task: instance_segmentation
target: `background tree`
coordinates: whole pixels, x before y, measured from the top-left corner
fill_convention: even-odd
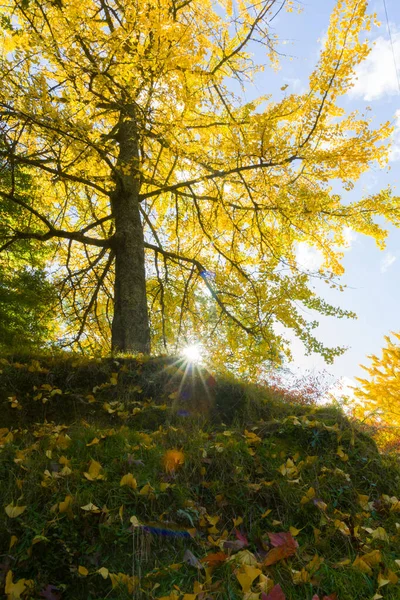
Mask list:
[[[0,351],[23,351],[41,348],[50,343],[55,332],[54,311],[57,302],[56,289],[48,279],[45,272],[46,263],[51,254],[51,247],[38,244],[33,240],[18,240],[10,248],[8,252],[0,254]],[[28,175],[23,168],[17,167],[11,171],[6,161],[0,164],[0,180],[3,188],[15,188],[20,196],[24,196],[28,205],[32,204],[37,193]],[[0,203],[0,238],[7,235],[8,231],[17,229],[21,224],[21,219],[24,219],[23,208],[4,198]]]
[[[296,258],[297,243],[304,242],[322,251],[324,263],[316,275],[331,283],[342,272],[340,247],[347,227],[374,237],[381,246],[386,233],[373,219],[380,215],[398,225],[398,201],[387,191],[346,204],[333,192],[328,180],[341,180],[346,191],[374,161],[383,166],[388,154],[383,142],[392,131],[387,123],[374,131],[365,116],[346,114],[337,101],[351,88],[354,69],[370,52],[365,37],[373,18],[367,15],[367,0],[339,0],[332,14],[324,47],[305,94],[287,94],[279,102],[265,96],[246,104],[233,94],[231,81],[245,82],[265,66],[253,64],[250,53],[255,42],[264,46],[270,64],[276,63],[275,36],[270,34],[270,21],[284,6],[292,11],[294,2],[210,0],[101,0],[77,1],[11,0],[2,13],[3,32],[1,64],[0,115],[4,149],[1,156],[12,168],[23,164],[40,187],[42,196],[31,206],[12,188],[1,187],[0,196],[24,210],[25,217],[19,228],[3,232],[3,252],[21,240],[59,241],[55,264],[60,267],[58,278],[70,344],[109,346],[116,350],[149,352],[151,330],[154,350],[172,348],[190,336],[214,347],[214,359],[256,364],[260,359],[275,359],[282,350],[290,354],[284,335],[276,332],[291,329],[303,341],[308,351],[319,351],[328,361],[343,350],[325,348],[312,334],[318,322],[304,319],[302,307],[327,315],[352,316],[347,312],[330,306],[314,294],[310,273],[300,270]]]
[[[367,372],[369,379],[356,378],[360,385],[355,391],[355,396],[361,403],[360,413],[375,420],[379,420],[381,426],[387,424],[399,428],[400,426],[400,334],[396,333],[392,333],[394,340],[389,336],[385,336],[386,346],[382,350],[381,358],[374,355],[367,356],[371,362],[369,366],[361,366]]]

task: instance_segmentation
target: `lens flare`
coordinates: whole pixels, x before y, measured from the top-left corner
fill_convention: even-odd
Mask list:
[[[202,357],[201,354],[201,350],[199,346],[197,345],[192,345],[188,346],[182,350],[182,354],[188,361],[189,362],[194,363],[198,363],[200,362]]]

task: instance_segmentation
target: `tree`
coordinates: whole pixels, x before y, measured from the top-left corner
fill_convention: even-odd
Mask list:
[[[389,336],[385,336],[386,346],[382,350],[382,356],[380,357],[373,355],[368,356],[371,362],[370,366],[361,366],[367,373],[370,379],[354,378],[360,383],[359,387],[355,391],[355,397],[361,402],[361,411],[364,415],[371,416],[375,419],[380,420],[381,427],[384,423],[396,427],[400,427],[400,333],[393,333],[394,341]]]
[[[18,240],[57,241],[60,290],[69,331],[65,341],[83,346],[110,344],[115,351],[150,352],[150,330],[154,349],[169,348],[184,338],[195,338],[214,345],[217,358],[274,359],[283,351],[290,354],[285,336],[276,329],[292,329],[310,351],[321,352],[329,361],[343,349],[327,348],[312,335],[317,321],[307,322],[302,307],[327,315],[352,316],[346,311],[330,306],[314,293],[311,273],[300,270],[296,257],[297,246],[302,241],[322,251],[325,263],[315,275],[332,284],[342,272],[340,247],[347,227],[373,237],[383,246],[385,232],[373,219],[379,215],[398,225],[398,200],[387,191],[346,204],[328,184],[338,178],[348,190],[373,161],[384,166],[388,151],[382,143],[392,131],[387,123],[374,131],[365,115],[346,114],[337,102],[351,87],[355,67],[368,55],[369,47],[364,38],[374,18],[367,15],[367,0],[339,0],[332,14],[324,47],[305,94],[284,94],[279,102],[266,97],[244,104],[232,91],[234,82],[243,84],[265,67],[253,63],[250,52],[261,43],[272,66],[276,63],[276,37],[270,33],[272,19],[284,7],[292,11],[293,1],[263,0],[255,4],[241,0],[123,0],[12,0],[2,12],[3,29],[0,101],[1,129],[4,146],[2,157],[11,167],[24,166],[41,187],[41,198],[32,206],[12,188],[1,188],[0,196],[23,209],[25,217],[18,228],[7,231],[0,249],[7,252]]]
[[[55,329],[54,324],[54,308],[57,300],[55,287],[47,278],[45,270],[46,262],[50,257],[51,247],[38,244],[31,240],[18,240],[13,243],[8,252],[0,254],[0,350],[10,352],[10,351],[42,348],[44,344],[49,342]],[[35,202],[37,192],[24,168],[17,167],[11,170],[7,163],[0,163],[0,180],[4,189],[13,186],[19,195],[24,194],[29,205]],[[12,229],[17,229],[23,216],[21,207],[4,198],[0,205],[0,239]]]

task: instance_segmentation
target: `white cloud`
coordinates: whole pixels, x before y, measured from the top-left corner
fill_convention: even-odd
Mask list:
[[[400,67],[400,33],[396,31],[392,24],[393,50],[389,39],[381,36],[375,39],[375,45],[365,61],[360,64],[356,70],[355,81],[355,85],[349,92],[349,96],[360,97],[367,101],[376,100],[386,95],[391,96],[399,93],[399,89],[393,55],[394,50],[397,65]]]
[[[381,273],[385,273],[393,264],[396,261],[397,257],[390,252],[386,252],[383,259],[382,258],[380,269]]]
[[[305,242],[300,242],[297,247],[296,256],[297,263],[299,268],[309,271],[317,271],[321,266],[323,262],[323,257],[322,253],[318,250],[310,246]]]
[[[354,230],[349,227],[345,227],[343,232],[344,240],[344,244],[341,249],[345,251],[347,251],[351,249],[353,243],[357,238],[357,234]]]
[[[394,127],[395,127],[392,138],[392,144],[389,153],[389,161],[393,162],[399,160],[400,160],[400,109],[398,109],[395,114],[395,120]]]

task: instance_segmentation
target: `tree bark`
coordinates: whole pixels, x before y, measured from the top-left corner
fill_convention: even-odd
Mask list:
[[[117,136],[119,147],[116,187],[112,197],[112,208],[115,221],[114,249],[115,255],[114,312],[112,327],[112,352],[118,352],[150,354],[150,333],[147,302],[145,269],[144,236],[139,207],[140,175],[138,167],[139,163],[139,155],[135,121],[132,117],[126,120],[121,120]]]

